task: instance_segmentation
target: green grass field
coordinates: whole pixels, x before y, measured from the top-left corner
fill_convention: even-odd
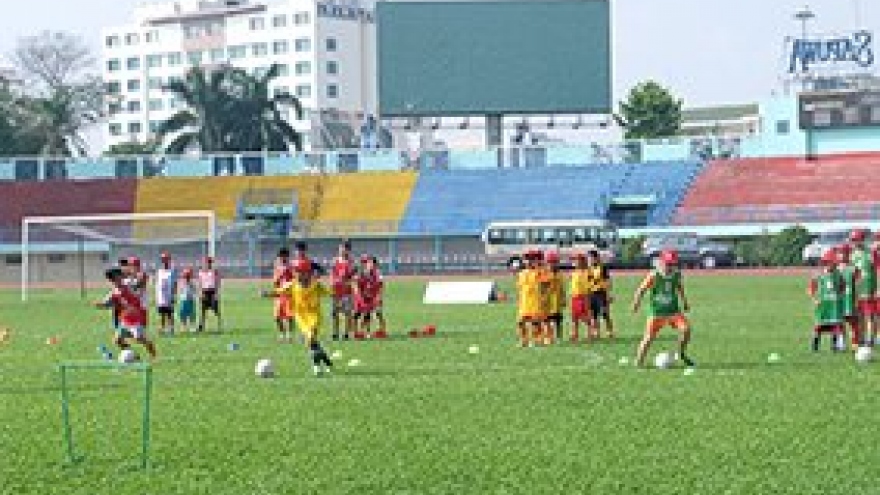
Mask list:
[[[109,342],[106,313],[89,309],[75,293],[41,292],[27,306],[17,302],[17,292],[0,292],[0,324],[13,328],[12,340],[0,346],[0,487],[2,494],[393,494],[560,494],[564,493],[681,494],[880,494],[875,468],[880,455],[877,430],[879,365],[857,365],[850,354],[812,353],[807,350],[810,324],[803,277],[700,276],[688,279],[695,329],[692,353],[699,365],[694,375],[684,376],[682,369],[641,371],[617,364],[621,356],[632,356],[644,321],[626,311],[636,279],[619,279],[615,312],[620,334],[618,342],[524,350],[516,347],[512,328],[513,304],[450,308],[421,306],[422,282],[402,281],[389,284],[386,304],[395,341],[328,344],[329,349],[362,361],[360,368],[338,367],[333,376],[319,379],[310,375],[302,347],[275,344],[270,302],[256,298],[257,286],[230,288],[225,301],[231,331],[221,336],[178,337],[159,340],[163,360],[156,365],[152,417],[152,467],[146,471],[135,470],[139,445],[138,378],[134,373],[87,372],[74,376],[72,413],[77,441],[87,459],[78,465],[66,466],[62,444],[57,362],[100,358],[96,346]],[[430,323],[438,325],[438,338],[413,341],[399,337],[402,330]],[[262,356],[274,359],[280,376],[272,380],[255,379],[252,367]],[[674,348],[674,335],[668,332],[653,352]],[[783,356],[779,365],[766,363],[771,351]],[[467,353],[474,343],[481,348],[478,356]],[[60,337],[57,346],[45,343],[51,335]],[[241,344],[237,352],[226,349],[232,341]]]

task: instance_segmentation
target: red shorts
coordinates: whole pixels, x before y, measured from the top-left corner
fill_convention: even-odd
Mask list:
[[[845,327],[841,324],[831,324],[829,325],[819,325],[814,328],[814,332],[818,334],[821,333],[834,333],[832,334],[842,333]]]
[[[361,314],[370,314],[375,310],[377,301],[372,298],[357,297],[355,303],[355,312]]]
[[[685,330],[689,328],[689,323],[686,317],[682,313],[670,316],[658,316],[649,318],[647,325],[648,332],[652,335],[657,335],[664,327],[669,326],[678,330]]]
[[[573,296],[571,302],[571,316],[573,321],[588,321],[591,319],[590,302],[589,296],[585,295]]]
[[[878,301],[875,297],[870,299],[859,299],[857,302],[857,309],[860,316],[873,316],[878,314]]]
[[[291,299],[287,296],[280,296],[275,299],[274,306],[274,315],[275,319],[282,320],[288,320],[293,318],[292,303]]]

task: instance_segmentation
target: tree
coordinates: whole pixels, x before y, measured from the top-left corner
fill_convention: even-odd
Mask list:
[[[771,264],[775,266],[797,266],[803,264],[802,254],[805,247],[810,243],[812,239],[808,230],[801,226],[793,226],[785,229],[778,234],[774,236],[771,242]]]
[[[615,115],[615,119],[625,130],[625,139],[649,139],[673,136],[679,132],[682,120],[682,100],[678,99],[667,89],[653,81],[648,81],[635,86],[630,92],[626,101],[619,103],[620,110],[619,115]]]
[[[24,111],[25,99],[8,84],[0,81],[0,156],[21,156],[38,154],[42,148],[39,139],[25,126],[29,116]]]
[[[89,74],[96,64],[96,59],[89,48],[80,37],[61,32],[44,31],[38,35],[21,38],[13,52],[11,58],[14,64],[26,80],[52,90],[89,82]]]
[[[269,86],[280,73],[280,66],[274,64],[264,76],[256,77],[236,68],[226,66],[211,70],[197,67],[190,70],[183,81],[174,81],[165,87],[166,91],[174,94],[186,103],[186,107],[161,124],[158,132],[159,142],[164,144],[165,151],[170,154],[178,154],[192,148],[197,148],[204,153],[237,152],[264,150],[283,151],[294,145],[298,150],[301,145],[301,137],[284,119],[283,112],[286,107],[292,108],[298,117],[303,112],[297,99],[287,94],[269,96]]]

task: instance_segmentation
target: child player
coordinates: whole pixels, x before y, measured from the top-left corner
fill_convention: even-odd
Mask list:
[[[203,259],[203,264],[198,273],[199,284],[201,293],[201,306],[199,323],[198,328],[199,332],[204,331],[205,327],[207,312],[210,311],[214,313],[217,319],[217,326],[218,332],[222,331],[222,321],[219,303],[220,297],[221,280],[219,272],[214,266],[214,261],[212,257],[208,256]]]
[[[877,279],[876,270],[877,266],[875,254],[867,247],[867,230],[857,229],[850,233],[850,238],[853,248],[851,256],[851,263],[856,271],[856,282],[855,287],[856,301],[861,330],[865,339],[872,339],[868,342],[873,342],[875,337],[876,298],[877,286]]]
[[[845,322],[849,325],[851,338],[851,343],[853,351],[861,345],[861,337],[860,324],[856,304],[855,286],[857,277],[857,273],[854,267],[850,264],[851,246],[844,244],[836,248],[838,267],[838,271],[842,278],[844,285],[844,291],[842,305],[842,315]]]
[[[351,255],[351,244],[346,241],[339,245],[338,255],[334,260],[330,275],[330,283],[333,290],[332,322],[333,328],[332,340],[347,339],[354,330],[355,322],[353,296],[353,279],[355,275],[355,267]],[[342,324],[342,329],[340,333],[340,319],[344,320]]]
[[[370,338],[372,316],[376,309],[376,304],[380,294],[382,282],[379,272],[375,268],[371,256],[367,255],[363,255],[361,259],[361,268],[355,279],[354,286],[355,308],[355,325],[360,332],[364,333],[367,338]]]
[[[319,336],[322,317],[321,310],[321,298],[331,296],[332,292],[315,278],[313,267],[307,260],[295,260],[292,266],[297,279],[269,293],[264,293],[264,296],[278,296],[282,294],[287,294],[293,302],[293,310],[296,326],[303,335],[310,352],[315,375],[319,376],[332,368],[333,364],[329,357],[319,342]]]
[[[379,267],[379,260],[374,256],[370,256],[372,264],[370,268],[374,274],[378,282],[376,288],[376,292],[374,300],[374,310],[373,312],[376,317],[379,329],[377,333],[379,338],[383,338],[387,337],[387,327],[383,309],[384,297],[384,278]]]
[[[274,300],[274,316],[279,334],[278,341],[282,343],[288,343],[292,341],[293,322],[292,305],[292,301],[288,294],[281,294]],[[277,289],[286,285],[292,282],[294,277],[290,262],[290,254],[288,248],[283,248],[279,250],[273,269],[273,288]]]
[[[614,339],[614,329],[613,322],[611,318],[610,306],[612,299],[610,294],[612,289],[610,274],[607,267],[602,262],[599,252],[595,250],[589,250],[587,258],[589,267],[588,271],[591,282],[590,305],[590,309],[592,320],[592,328],[595,338],[599,337],[600,326],[604,323],[605,330],[609,339]]]
[[[142,264],[139,258],[133,256],[128,258],[127,262],[123,268],[123,283],[136,295],[140,298],[144,313],[144,326],[146,327],[148,322],[147,309],[149,307],[148,292],[149,277],[142,268]]]
[[[546,271],[546,296],[547,333],[545,336],[545,344],[550,345],[554,339],[561,341],[563,328],[563,311],[565,304],[565,290],[564,286],[565,280],[560,265],[560,258],[559,253],[552,251],[547,253],[545,259],[547,264]]]
[[[521,347],[529,347],[533,345],[531,339],[533,334],[541,335],[543,328],[544,318],[542,304],[542,276],[540,266],[540,251],[527,251],[524,256],[527,265],[518,273],[516,282],[518,297],[518,318],[517,323]]]
[[[102,309],[111,308],[117,308],[119,316],[119,325],[116,329],[114,343],[122,350],[130,348],[129,340],[133,340],[144,346],[151,358],[156,358],[155,346],[146,335],[146,309],[143,305],[141,298],[126,285],[124,272],[119,268],[111,268],[105,272],[105,277],[112,287],[104,300],[95,302],[95,307]]]
[[[576,253],[573,258],[574,264],[574,269],[572,273],[570,282],[572,327],[571,332],[570,339],[573,344],[579,342],[579,332],[581,323],[586,327],[585,333],[589,332],[590,325],[592,324],[592,317],[590,311],[590,296],[592,289],[590,275],[587,263],[587,257],[582,253]]]
[[[179,285],[179,300],[180,304],[179,311],[179,321],[184,331],[190,332],[196,320],[195,303],[197,287],[194,280],[192,268],[185,268],[182,273],[182,278],[183,282]]]
[[[843,323],[843,302],[845,290],[845,283],[837,269],[837,256],[833,250],[829,250],[821,257],[822,270],[809,282],[808,295],[812,298],[814,305],[815,323],[812,347],[814,352],[819,350],[821,335],[825,333],[831,333],[833,337],[831,348],[835,351],[842,350],[843,341],[842,337]]]
[[[651,345],[660,331],[666,326],[672,326],[679,334],[679,356],[688,367],[694,366],[694,362],[687,356],[687,349],[691,334],[690,325],[684,313],[690,310],[683,286],[681,273],[678,269],[678,253],[673,250],[664,250],[661,254],[656,268],[647,275],[635,293],[632,309],[634,313],[638,312],[645,294],[649,295],[649,315],[644,335],[637,352],[636,363],[640,367],[644,366],[644,362]]]
[[[175,301],[177,293],[177,270],[171,266],[171,257],[169,253],[163,252],[160,258],[160,267],[156,270],[155,279],[155,288],[156,307],[160,322],[160,333],[167,335],[173,335],[174,331],[174,319]]]

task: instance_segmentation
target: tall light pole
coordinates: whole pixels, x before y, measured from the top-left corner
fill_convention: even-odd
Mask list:
[[[814,12],[809,8],[810,7],[806,5],[795,13],[794,18],[801,23],[802,31],[802,38],[806,39],[808,33],[807,26],[809,22],[813,20],[816,16]]]

